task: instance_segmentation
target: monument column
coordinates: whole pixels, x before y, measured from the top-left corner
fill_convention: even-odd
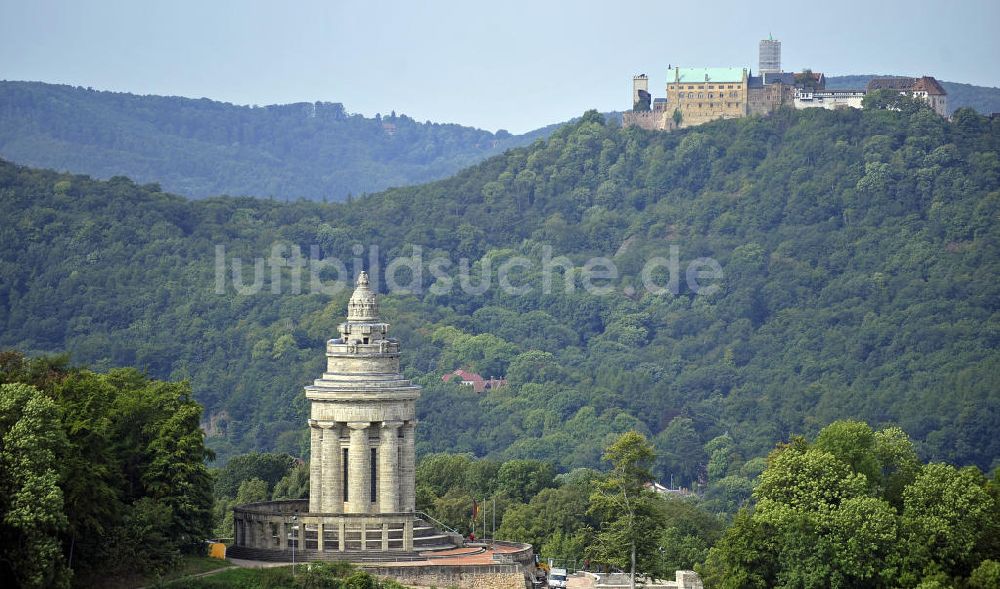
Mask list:
[[[378,461],[378,483],[377,487],[379,494],[378,512],[383,513],[393,513],[399,511],[400,496],[399,491],[399,478],[398,474],[399,456],[398,431],[403,421],[384,421],[381,427]]]
[[[399,507],[402,512],[413,512],[415,508],[415,430],[416,420],[409,420],[402,426],[403,436],[400,471],[402,479],[400,483],[401,494]]]
[[[325,421],[319,423],[323,433],[322,438],[322,449],[321,453],[322,459],[321,492],[322,502],[318,511],[326,513],[342,513],[344,508],[343,495],[343,482],[341,458],[342,454],[340,444],[340,427],[338,423],[331,421]],[[314,511],[311,507],[310,511]]]
[[[352,513],[368,513],[371,501],[370,454],[368,439],[368,428],[371,422],[348,422],[347,425],[350,429],[350,444],[348,458],[348,489],[347,512]]]
[[[316,420],[310,419],[308,423],[310,427],[310,473],[309,512],[318,512],[322,510],[324,505],[322,496],[325,485],[322,484],[321,476],[323,471],[323,431]]]

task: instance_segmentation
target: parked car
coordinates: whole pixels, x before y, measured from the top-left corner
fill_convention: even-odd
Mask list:
[[[548,588],[555,588],[564,589],[567,585],[567,573],[566,569],[556,568],[552,568],[548,575]]]

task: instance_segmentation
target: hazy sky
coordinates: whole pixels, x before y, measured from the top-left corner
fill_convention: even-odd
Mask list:
[[[927,74],[949,81],[1000,87],[1000,0],[839,0],[835,2],[695,1],[543,2],[382,2],[142,1],[0,0],[0,79],[46,81],[139,93],[205,97],[241,104],[267,104],[317,100],[343,102],[348,111],[368,114],[393,110],[415,118],[521,132],[578,115],[587,109],[621,110],[630,106],[632,74],[648,73],[654,96],[662,95],[668,64],[692,66],[747,66],[756,69],[757,41],[771,33],[783,42],[783,68],[796,71],[806,67],[829,74],[893,73],[915,75]]]

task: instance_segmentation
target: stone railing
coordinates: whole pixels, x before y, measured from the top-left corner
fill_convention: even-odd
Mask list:
[[[285,551],[289,550],[314,551],[318,553],[355,551],[362,552],[414,552],[414,523],[417,519],[413,513],[341,514],[308,512],[308,500],[285,500],[241,505],[233,509],[235,537],[234,546],[238,548]]]

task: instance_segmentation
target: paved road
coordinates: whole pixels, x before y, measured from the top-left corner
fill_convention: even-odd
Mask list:
[[[594,580],[589,576],[579,573],[575,573],[568,576],[567,583],[567,589],[593,589],[595,586]]]
[[[292,565],[292,562],[280,562],[260,561],[229,558],[228,561],[238,567],[249,568],[268,568],[288,566]],[[300,566],[304,563],[300,562],[298,563]]]

